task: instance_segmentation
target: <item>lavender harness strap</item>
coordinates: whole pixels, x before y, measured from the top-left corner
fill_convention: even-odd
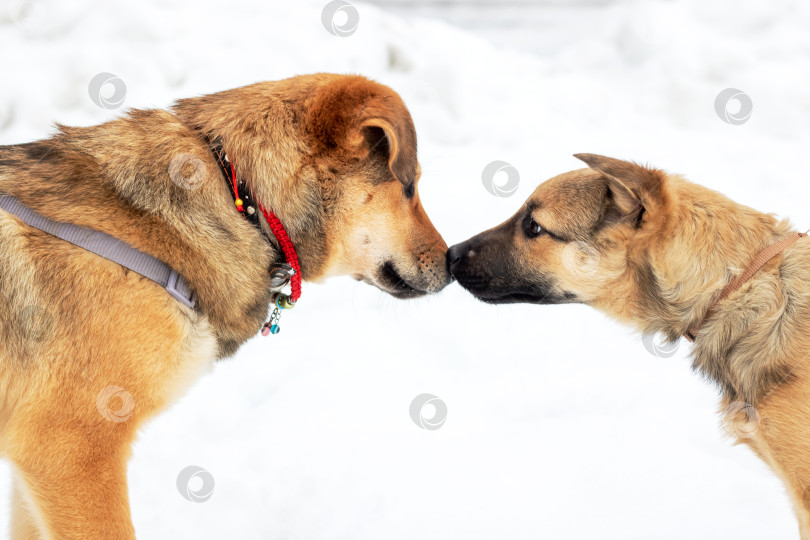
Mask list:
[[[14,196],[0,195],[0,209],[14,215],[30,226],[43,231],[116,263],[153,281],[165,288],[170,295],[189,308],[193,308],[196,303],[196,297],[185,279],[174,270],[158,259],[141,251],[110,235],[96,230],[67,223],[54,221],[43,216],[23,204]]]

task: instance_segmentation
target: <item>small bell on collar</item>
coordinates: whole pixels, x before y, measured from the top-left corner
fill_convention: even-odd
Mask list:
[[[282,263],[277,266],[270,269],[270,285],[271,289],[277,290],[282,288],[288,284],[295,273],[295,271],[292,266],[286,263]]]

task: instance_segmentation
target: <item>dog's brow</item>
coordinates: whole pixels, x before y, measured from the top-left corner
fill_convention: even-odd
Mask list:
[[[558,233],[547,228],[546,223],[539,223],[551,237],[559,241],[568,242],[572,240],[566,235],[558,234]],[[538,201],[536,202],[527,202],[525,205],[526,210],[525,212],[525,216],[534,219],[532,215],[534,211],[542,208],[542,203]]]

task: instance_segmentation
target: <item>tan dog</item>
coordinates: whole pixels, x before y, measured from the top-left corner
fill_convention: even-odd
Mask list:
[[[14,539],[134,539],[128,503],[125,467],[137,427],[169,404],[217,359],[228,356],[258,332],[269,310],[270,265],[283,259],[274,238],[251,226],[238,212],[207,141],[219,141],[258,201],[278,215],[296,248],[305,281],[350,274],[402,299],[439,291],[450,281],[445,260],[446,246],[422,208],[415,188],[419,178],[414,125],[405,105],[393,90],[362,77],[319,74],[254,85],[178,102],[172,110],[137,110],[104,125],[84,128],[62,128],[48,140],[0,148],[0,194],[10,194],[45,217],[103,231],[168,264],[186,279],[198,297],[194,310],[180,304],[159,285],[119,265],[27,225],[0,210],[0,454],[12,461],[15,473]]]
[[[790,224],[735,203],[720,194],[661,171],[598,155],[578,154],[591,167],[562,174],[540,185],[521,209],[508,221],[449,249],[448,256],[453,276],[475,296],[489,303],[528,302],[543,304],[578,302],[589,304],[647,334],[661,332],[672,342],[700,324],[692,352],[694,366],[722,389],[726,425],[739,441],[747,443],[784,481],[792,495],[803,539],[810,539],[810,370],[808,365],[810,310],[810,239],[800,239],[776,256],[705,316],[727,284],[740,275],[761,249],[792,234]]]

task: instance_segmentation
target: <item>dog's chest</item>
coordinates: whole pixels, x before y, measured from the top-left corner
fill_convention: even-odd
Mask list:
[[[218,349],[217,341],[210,325],[205,317],[201,317],[198,321],[189,322],[188,331],[178,354],[172,376],[167,380],[164,392],[168,404],[183,396],[200,377],[211,372],[216,361]]]

